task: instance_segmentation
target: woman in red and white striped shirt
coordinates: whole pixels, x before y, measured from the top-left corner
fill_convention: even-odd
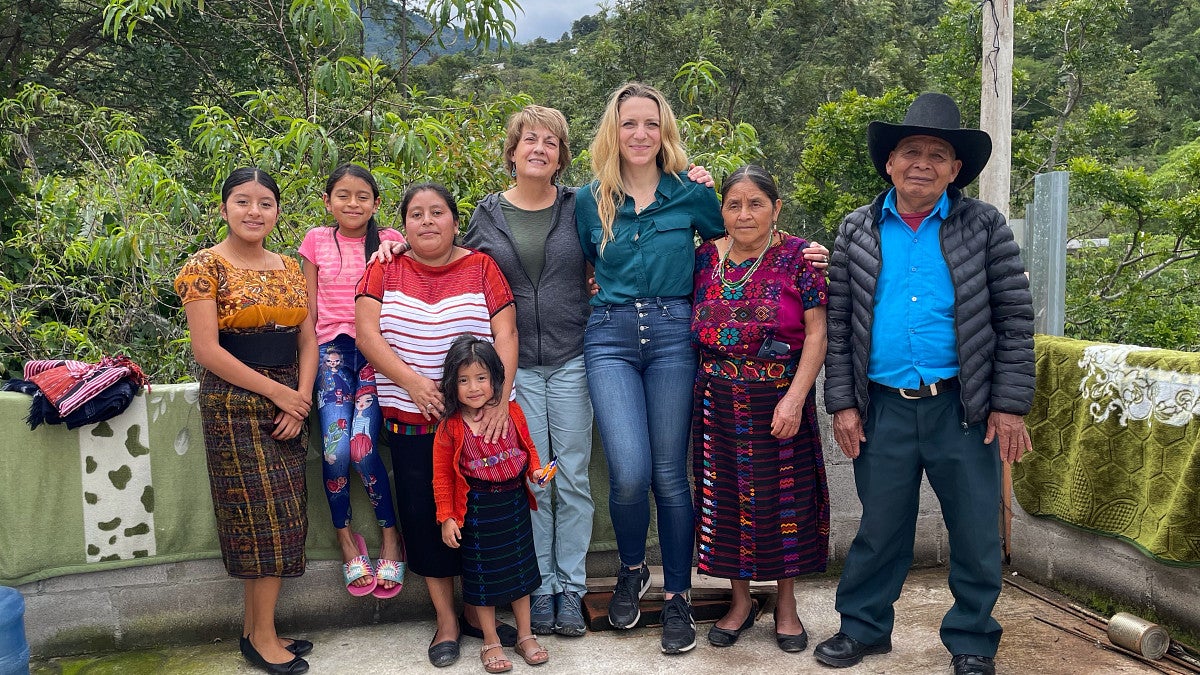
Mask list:
[[[513,398],[513,379],[518,359],[515,311],[511,289],[494,261],[484,254],[454,245],[460,221],[456,202],[445,186],[427,182],[409,187],[400,203],[411,250],[388,263],[370,262],[356,292],[356,326],[358,347],[375,368],[379,400],[384,416],[384,439],[391,450],[399,518],[407,547],[409,570],[425,577],[437,615],[438,627],[428,652],[434,666],[447,666],[459,658],[458,634],[479,635],[480,627],[458,622],[453,605],[453,581],[461,572],[461,554],[443,544],[432,491],[432,450],[435,426],[446,408],[438,386],[445,355],[458,335],[469,334],[492,340],[504,364],[505,378],[498,391],[502,405],[486,406],[480,418],[485,435],[504,434],[510,424],[507,402]],[[515,643],[515,629],[500,630],[502,641]]]

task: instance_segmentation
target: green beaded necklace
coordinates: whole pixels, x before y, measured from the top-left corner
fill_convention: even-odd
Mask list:
[[[731,281],[726,278],[725,271],[725,267],[728,257],[729,252],[732,248],[733,243],[731,238],[730,245],[721,255],[716,269],[713,274],[720,282],[723,287],[731,291],[736,291],[746,284],[757,269],[761,264],[766,254],[773,242],[776,234],[773,227],[772,231],[766,242],[766,244],[752,265],[748,268],[743,276],[736,281]]]

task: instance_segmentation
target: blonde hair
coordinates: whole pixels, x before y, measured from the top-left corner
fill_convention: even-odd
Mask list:
[[[565,171],[570,162],[569,137],[568,123],[564,115],[557,109],[535,105],[528,105],[510,116],[506,124],[506,138],[503,151],[506,170],[511,174],[516,169],[512,156],[524,132],[529,129],[544,128],[559,139],[559,149],[558,168],[554,180]]]
[[[592,169],[597,181],[592,190],[603,232],[598,252],[603,256],[605,245],[614,238],[613,225],[617,210],[623,204],[626,193],[621,174],[621,160],[619,144],[620,120],[619,105],[631,98],[644,98],[654,101],[658,108],[661,142],[656,161],[659,170],[674,176],[688,168],[688,161],[674,113],[662,93],[653,87],[637,82],[629,82],[614,91],[609,100],[590,148]]]

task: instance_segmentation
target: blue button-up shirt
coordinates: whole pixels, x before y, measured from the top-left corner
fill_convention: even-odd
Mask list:
[[[894,187],[885,198],[880,221],[882,268],[876,288],[868,378],[883,385],[900,388],[913,388],[957,375],[959,370],[954,320],[954,287],[941,249],[940,226],[949,213],[950,201],[945,192],[915,232],[899,217]]]
[[[599,250],[603,232],[592,190],[593,184],[582,187],[576,195],[576,222],[585,257],[593,264],[600,291],[590,301],[592,305],[624,304],[640,298],[692,296],[695,253],[694,232],[704,240],[724,233],[720,206],[713,189],[690,181],[685,174],[663,174],[656,189],[655,201],[636,213],[633,199],[627,197],[617,210],[613,225],[614,239],[606,243],[602,257]]]

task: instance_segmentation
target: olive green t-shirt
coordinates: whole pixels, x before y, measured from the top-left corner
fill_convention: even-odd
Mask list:
[[[503,216],[513,237],[517,252],[523,267],[536,289],[545,263],[545,247],[548,234],[553,224],[553,204],[543,209],[533,211],[525,210],[515,206],[500,194],[499,200]]]

